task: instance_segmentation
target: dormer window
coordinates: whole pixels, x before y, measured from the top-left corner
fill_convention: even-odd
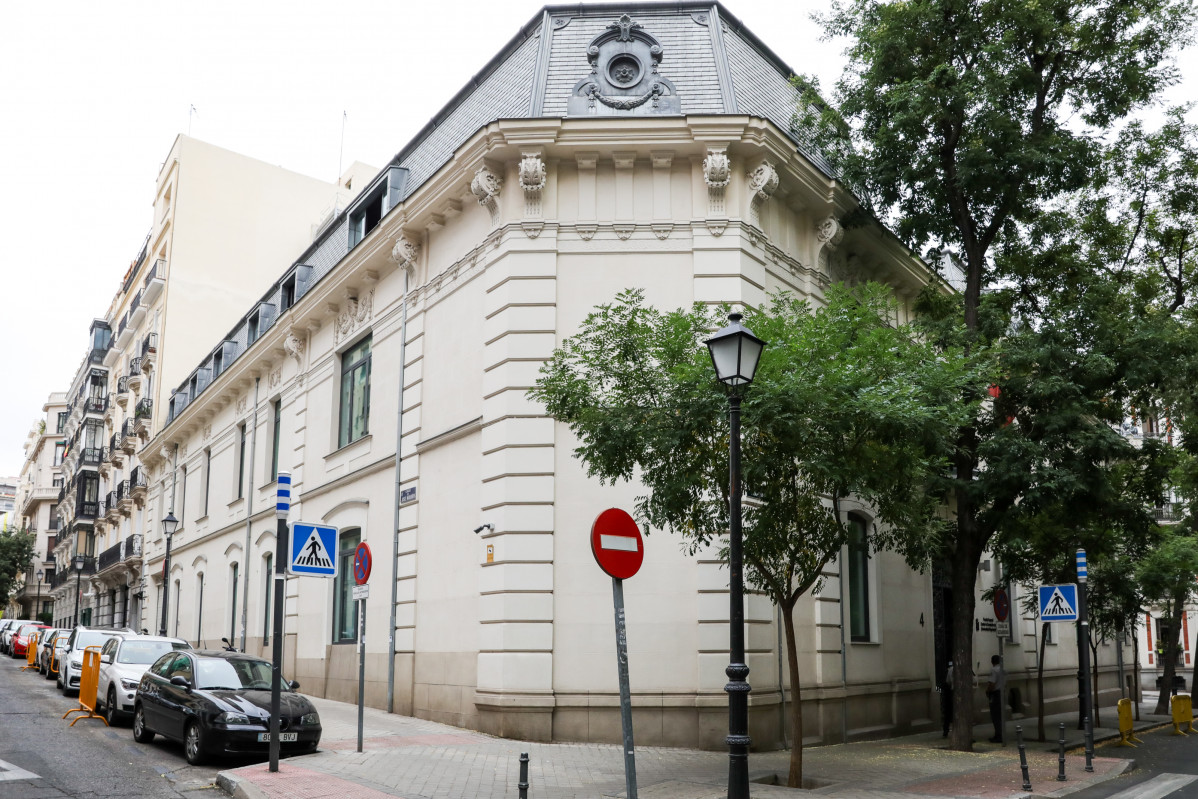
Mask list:
[[[372,185],[364,191],[351,207],[349,214],[349,248],[353,248],[369,234],[379,223],[384,216],[399,202],[404,183],[406,179],[407,170],[399,167],[390,167],[377,177]]]

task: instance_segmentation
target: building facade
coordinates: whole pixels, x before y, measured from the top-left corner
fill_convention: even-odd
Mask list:
[[[306,245],[312,238],[314,224],[345,200],[347,188],[302,175],[181,135],[176,139],[156,179],[152,227],[125,274],[105,315],[91,324],[87,354],[74,377],[66,426],[65,470],[68,480],[59,509],[64,532],[56,545],[59,621],[141,629],[148,624],[143,615],[147,586],[141,574],[147,480],[138,452],[161,424],[164,387],[179,379],[275,278],[271,264]],[[344,179],[372,171],[356,163]],[[266,205],[259,201],[265,195],[277,199]],[[79,612],[74,611],[76,591],[79,595]]]
[[[572,456],[572,435],[526,396],[542,364],[596,304],[634,286],[661,309],[704,303],[760,304],[779,290],[819,303],[829,282],[872,279],[891,285],[905,319],[919,290],[939,277],[881,226],[841,224],[858,205],[792,121],[796,98],[786,66],[719,4],[549,6],[518,34],[312,243],[276,263],[274,286],[171,387],[161,426],[138,454],[147,474],[144,558],[153,619],[166,618],[166,632],[209,646],[226,636],[266,655],[275,634],[283,633],[287,673],[314,694],[352,701],[356,695],[358,620],[347,569],[358,542],[369,543],[376,560],[366,612],[366,698],[374,706],[498,734],[540,740],[618,741],[620,728],[609,585],[592,560],[587,531],[599,510],[632,505],[638,486],[601,487]],[[919,730],[938,724],[937,677],[943,674],[952,597],[945,581],[912,572],[892,553],[870,551],[830,565],[823,589],[796,609],[808,744]],[[713,551],[687,558],[667,531],[651,531],[642,573],[625,585],[633,707],[639,743],[723,747],[728,629],[727,573]],[[279,471],[292,473],[292,519],[335,526],[340,577],[288,579],[283,631],[272,630],[270,584],[276,553],[274,495]],[[776,612],[762,596],[745,601],[754,745],[784,746],[787,687]],[[1004,649],[1021,710],[1034,700],[1026,685],[1037,666],[1036,619],[1016,618]],[[1048,712],[1076,705],[1076,647],[1052,645],[1045,655]],[[978,618],[979,663],[1001,646]],[[160,521],[170,513],[179,521],[169,560]],[[1113,674],[1103,671],[1102,698],[1119,689]],[[852,506],[867,537],[871,510]],[[978,595],[1001,574],[979,574]]]

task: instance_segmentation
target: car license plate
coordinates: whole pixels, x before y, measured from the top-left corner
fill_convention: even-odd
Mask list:
[[[279,735],[280,742],[298,742],[298,733],[294,732],[281,732]],[[260,742],[270,742],[270,732],[265,732],[263,733],[259,733],[257,739]]]

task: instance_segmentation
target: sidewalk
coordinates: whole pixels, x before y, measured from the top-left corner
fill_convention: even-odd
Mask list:
[[[266,763],[221,772],[217,784],[236,799],[459,799],[481,797],[517,799],[520,752],[529,752],[529,796],[538,799],[623,797],[625,785],[620,746],[596,744],[550,744],[513,741],[368,708],[365,712],[363,753],[356,753],[357,706],[313,697],[325,728],[319,753],[282,760],[279,772],[270,774]],[[1009,723],[1008,746],[985,743],[993,731],[989,724],[975,726],[975,753],[948,752],[938,731],[888,740],[809,748],[804,751],[805,778],[810,782],[808,794],[845,799],[911,799],[915,797],[975,797],[982,799],[1035,796],[1059,797],[1112,778],[1134,768],[1134,750],[1107,745],[1096,751],[1093,773],[1085,773],[1081,733],[1076,730],[1076,715],[1064,714],[1047,718],[1049,743],[1027,741],[1036,731],[1035,717]],[[639,746],[636,752],[638,795],[647,799],[719,799],[726,796],[727,753]],[[789,759],[788,751],[754,753],[750,755],[751,793],[757,797],[781,797],[794,791],[768,782],[785,782]],[[1033,792],[1024,792],[1013,726],[1023,724]],[[1057,724],[1066,723],[1067,781],[1058,783]],[[1168,722],[1168,717],[1151,716],[1143,710],[1136,730],[1148,730]],[[1095,729],[1095,741],[1118,739],[1117,730],[1106,727]],[[1101,719],[1114,724],[1115,708],[1102,708]]]

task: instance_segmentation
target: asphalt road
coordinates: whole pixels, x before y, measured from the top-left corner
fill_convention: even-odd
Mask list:
[[[78,704],[75,697],[64,697],[50,681],[34,671],[21,672],[24,662],[0,654],[0,799],[90,799],[102,797],[211,799],[222,794],[215,787],[216,772],[255,761],[219,761],[198,768],[187,765],[181,745],[158,738],[146,745],[134,743],[129,725],[109,729],[100,719],[84,719],[72,726],[61,715]]]
[[[1096,756],[1108,755],[1134,758],[1137,766],[1134,770],[1116,779],[1071,795],[1071,799],[1198,799],[1198,734],[1183,736],[1173,735],[1171,726],[1140,735],[1143,743],[1134,749],[1106,744],[1095,749]]]

